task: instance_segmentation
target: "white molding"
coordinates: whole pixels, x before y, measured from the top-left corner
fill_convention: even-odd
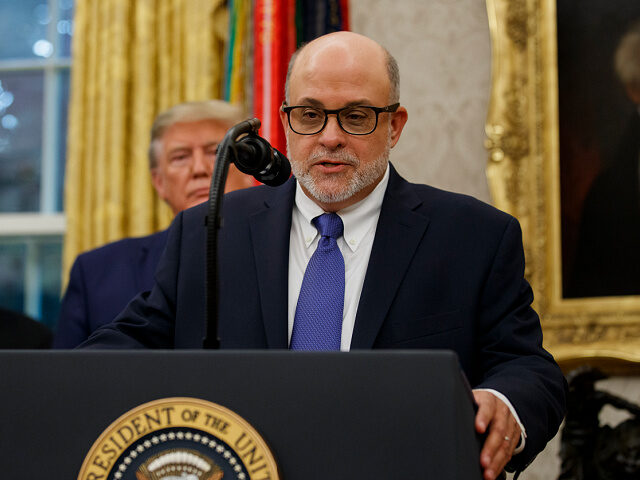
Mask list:
[[[44,70],[52,68],[59,69],[70,68],[72,63],[71,58],[51,58],[47,59],[31,58],[25,59],[18,59],[0,60],[0,71],[19,71],[40,70]]]
[[[66,219],[63,213],[54,214],[26,213],[18,214],[0,214],[0,237],[25,236],[41,236],[64,235],[66,228]]]

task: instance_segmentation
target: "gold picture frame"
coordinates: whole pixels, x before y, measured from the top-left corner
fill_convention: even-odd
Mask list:
[[[486,144],[489,154],[487,175],[494,204],[518,218],[522,226],[527,268],[525,273],[535,292],[534,306],[540,315],[543,327],[545,345],[566,372],[580,364],[592,364],[612,374],[640,374],[640,296],[577,298],[562,298],[559,146],[556,0],[487,0],[487,4],[492,44],[492,90],[486,126]]]

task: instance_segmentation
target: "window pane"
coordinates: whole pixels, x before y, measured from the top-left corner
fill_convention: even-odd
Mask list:
[[[40,237],[0,238],[0,306],[15,311],[20,312],[39,320],[53,329],[57,321],[60,304],[62,244],[62,238],[55,236]]]
[[[51,19],[51,13],[47,0],[0,0],[0,59],[27,58],[49,58],[53,53],[53,46],[47,36],[47,29]]]
[[[6,243],[2,242],[0,245],[0,305],[7,309],[15,311],[22,312],[24,307],[24,287],[25,267],[26,247],[24,244]]]
[[[41,162],[43,83],[43,72],[26,72],[0,72],[0,212],[23,212],[39,210]]]
[[[41,242],[38,254],[41,281],[40,320],[54,330],[56,324],[59,312],[61,291],[61,277],[62,253],[62,238],[50,239],[45,242]]]
[[[55,211],[63,211],[64,175],[65,171],[67,128],[70,79],[70,74],[69,70],[65,69],[59,72],[60,77],[58,97],[58,113],[57,122],[59,129],[57,143],[57,156],[56,160],[58,165],[57,172],[57,186]]]
[[[58,5],[59,9],[57,26],[58,40],[58,56],[63,57],[70,57],[71,51],[71,41],[73,33],[73,10],[74,0],[58,0]]]

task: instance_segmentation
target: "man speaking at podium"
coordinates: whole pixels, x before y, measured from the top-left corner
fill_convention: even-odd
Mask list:
[[[484,479],[495,479],[509,461],[509,468],[523,469],[555,433],[563,417],[565,382],[552,357],[543,348],[540,321],[530,306],[533,294],[524,277],[524,259],[520,227],[514,218],[472,198],[406,182],[388,162],[389,152],[398,141],[409,114],[399,103],[399,75],[396,62],[386,50],[372,40],[351,32],[339,32],[311,41],[292,58],[287,78],[286,99],[280,114],[287,135],[288,153],[295,177],[278,188],[259,187],[226,195],[224,205],[224,224],[219,237],[219,332],[222,348],[330,350],[385,348],[455,350],[479,405],[475,429],[488,433],[480,456]],[[137,297],[115,321],[95,333],[84,346],[95,348],[199,348],[202,344],[205,313],[205,204],[178,214],[170,230],[167,248],[156,272],[154,289]]]

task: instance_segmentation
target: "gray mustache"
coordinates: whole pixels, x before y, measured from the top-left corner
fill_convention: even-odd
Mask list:
[[[354,155],[346,151],[340,150],[342,151],[317,151],[312,153],[308,159],[310,162],[314,162],[318,160],[332,160],[339,161],[343,163],[348,164],[355,166],[359,165],[359,159]]]

